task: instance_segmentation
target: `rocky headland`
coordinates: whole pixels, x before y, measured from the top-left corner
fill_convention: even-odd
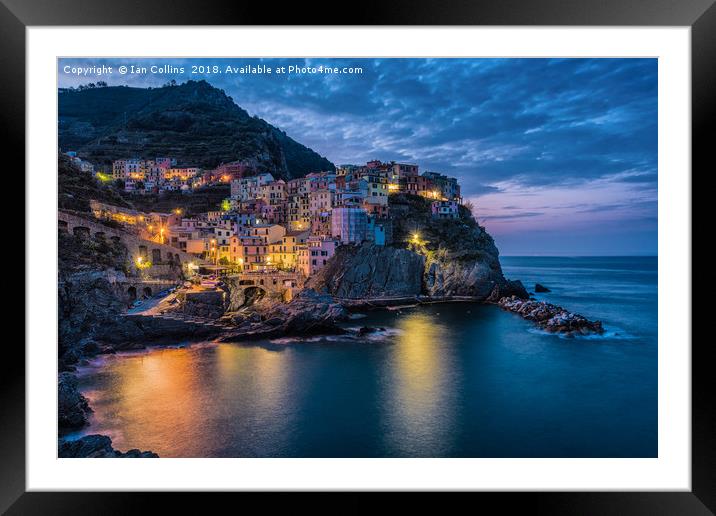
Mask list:
[[[453,219],[436,219],[431,216],[430,201],[422,197],[402,194],[389,197],[392,216],[393,242],[388,246],[378,246],[368,243],[355,246],[342,246],[328,264],[309,279],[307,286],[319,292],[327,293],[349,306],[364,304],[384,307],[392,298],[396,302],[466,299],[476,302],[496,302],[502,297],[513,295],[526,298],[528,294],[521,282],[508,280],[503,275],[499,260],[499,252],[492,238],[483,227],[478,224],[467,206],[460,206],[459,218]]]
[[[596,334],[601,335],[604,331],[601,321],[592,321],[579,314],[572,313],[559,306],[542,301],[520,299],[516,296],[504,297],[497,303],[501,308],[519,315],[528,320],[535,322],[539,328],[551,333],[557,333],[567,336],[572,336]]]

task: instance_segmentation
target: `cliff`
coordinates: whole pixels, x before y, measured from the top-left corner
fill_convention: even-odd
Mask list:
[[[422,276],[425,264],[425,257],[406,249],[378,246],[371,244],[365,244],[358,246],[340,246],[335,256],[307,282],[306,287],[325,292],[339,299],[363,299],[381,297],[406,297],[419,295],[422,290]]]
[[[466,296],[482,302],[495,302],[505,296],[529,297],[520,281],[509,281],[503,275],[499,260],[499,252],[491,236],[475,220],[468,208],[461,206],[458,219],[435,219],[431,217],[430,201],[422,197],[410,195],[394,195],[389,198],[394,239],[393,245],[384,247],[368,244],[357,246],[342,246],[326,266],[309,279],[307,286],[342,299],[429,296],[435,298]]]
[[[100,87],[80,90],[60,90],[58,97],[59,122],[58,129],[59,145],[62,150],[74,150],[93,163],[108,166],[116,159],[139,157],[152,158],[158,156],[176,157],[180,164],[212,169],[224,161],[244,160],[283,179],[302,176],[309,172],[335,169],[330,161],[292,139],[285,132],[261,119],[250,115],[221,90],[212,86],[205,81],[189,81],[181,85],[158,88]]]

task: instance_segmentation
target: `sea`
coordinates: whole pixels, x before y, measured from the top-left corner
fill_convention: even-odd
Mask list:
[[[497,307],[463,303],[446,303],[358,313],[345,326],[381,328],[370,335],[288,338],[242,343],[178,342],[171,346],[100,357],[79,370],[80,387],[94,409],[89,428],[68,438],[97,433],[110,435],[117,450],[151,450],[163,457],[656,457],[658,448],[657,415],[657,257],[501,257],[504,273],[509,279],[520,279],[532,293],[537,282],[552,290],[534,296],[604,323],[605,335],[570,338],[541,332],[530,322]]]

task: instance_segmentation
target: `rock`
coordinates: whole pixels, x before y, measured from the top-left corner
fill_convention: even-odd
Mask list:
[[[559,333],[569,336],[596,334],[603,334],[604,330],[601,321],[592,321],[578,314],[572,313],[559,306],[541,301],[525,300],[513,295],[499,300],[498,305],[504,309],[517,314],[528,320],[535,322],[541,329],[553,333]]]
[[[379,331],[379,329],[374,327],[361,327],[357,332],[359,336],[375,333]]]
[[[526,289],[523,284],[520,280],[507,280],[503,290],[507,296],[515,296],[521,299],[528,299],[529,295]]]
[[[107,436],[97,434],[93,434],[74,440],[61,441],[59,445],[58,452],[59,457],[64,458],[157,458],[158,454],[148,451],[141,451],[137,449],[133,449],[123,453],[113,448],[111,439]]]
[[[506,280],[501,284],[495,284],[490,294],[484,301],[487,303],[499,304],[502,299],[508,297],[515,297],[519,299],[528,299],[529,295],[520,280]]]
[[[536,283],[534,288],[535,292],[540,293],[545,293],[550,292],[552,291],[548,288],[542,285],[543,284]]]
[[[403,242],[410,248],[414,248],[426,257],[426,264],[423,275],[423,287],[421,293],[434,298],[469,297],[479,302],[485,302],[497,286],[504,295],[518,294],[509,285],[502,272],[499,257],[499,252],[492,238],[483,227],[479,225],[467,208],[460,206],[457,219],[436,219],[431,216],[430,201],[419,196],[396,194],[389,197],[390,210],[405,209],[405,216],[393,218],[393,232],[398,242]],[[414,240],[414,234],[418,235],[418,245]]]
[[[81,345],[80,349],[84,355],[89,356],[99,353],[99,346],[95,341],[91,340],[87,340]]]
[[[59,373],[58,390],[58,425],[60,429],[67,430],[76,430],[88,425],[88,419],[92,411],[87,400],[79,391],[76,377],[68,372]]]
[[[336,321],[347,320],[348,314],[345,308],[338,303],[329,295],[319,293],[311,289],[304,289],[291,302],[266,305],[262,307],[271,317],[264,316],[265,321],[261,322],[262,318],[260,313],[256,312],[248,316],[248,320],[253,321],[253,325],[245,323],[237,328],[223,333],[218,340],[223,341],[229,341],[264,338],[270,338],[287,335],[340,334],[347,331],[335,325]]]
[[[113,271],[85,271],[61,274],[58,280],[58,330],[60,359],[69,364],[77,355],[68,354],[71,350],[75,350],[86,340],[105,327],[114,325],[117,316],[122,313],[125,307],[117,293],[117,282],[125,279]],[[67,359],[63,358],[67,353]]]
[[[281,318],[277,317],[273,317],[265,321],[265,324],[273,327],[278,326],[284,323],[285,321]]]
[[[364,299],[384,297],[400,297],[415,296],[421,293],[423,272],[425,261],[424,257],[412,251],[367,243],[358,246],[348,245],[340,246],[335,255],[328,263],[307,281],[306,287],[319,292],[324,292],[339,299]]]

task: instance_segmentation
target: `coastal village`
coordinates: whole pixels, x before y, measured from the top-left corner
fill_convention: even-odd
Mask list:
[[[219,274],[236,273],[293,273],[300,281],[322,269],[340,245],[353,245],[368,242],[383,246],[392,242],[391,216],[388,199],[391,194],[404,193],[422,196],[431,202],[432,216],[436,218],[457,218],[462,199],[458,179],[436,172],[420,172],[418,165],[374,160],[362,165],[341,165],[334,170],[310,173],[303,177],[288,180],[276,179],[271,173],[258,170],[241,161],[225,163],[212,170],[203,170],[196,167],[177,167],[175,159],[158,157],[153,159],[126,159],[113,161],[112,174],[93,172],[101,182],[113,181],[133,196],[177,190],[188,196],[202,187],[222,183],[230,185],[230,196],[222,201],[219,210],[187,215],[179,206],[170,213],[144,213],[94,201],[91,206],[94,216],[101,220],[111,220],[138,234],[141,239],[169,246],[198,259],[184,264],[189,274],[200,271]],[[153,255],[146,249],[133,258],[137,270],[146,270],[163,261],[160,253]],[[92,172],[93,166],[70,152],[69,156],[81,170]]]
[[[172,317],[235,334],[224,334],[225,339],[330,329],[345,309],[451,301],[491,302],[531,320],[548,331],[567,333],[602,333],[601,325],[559,307],[532,300],[521,282],[505,280],[499,265],[498,252],[491,237],[476,223],[471,205],[463,205],[459,180],[434,171],[420,172],[418,164],[373,160],[361,165],[343,165],[284,181],[244,160],[224,163],[212,170],[179,166],[173,157],[113,160],[111,174],[94,170],[94,165],[68,151],[67,156],[79,171],[94,174],[100,183],[110,183],[130,198],[152,195],[174,199],[178,205],[169,212],[144,212],[91,198],[87,214],[58,211],[59,231],[79,236],[92,234],[101,241],[109,239],[122,243],[127,252],[124,270],[127,276],[119,293],[132,315]],[[213,211],[189,211],[191,203],[179,201],[221,184],[229,196],[215,202]],[[271,313],[255,314],[264,309],[275,315],[283,303],[290,312],[282,319],[274,317],[277,326],[267,325]],[[421,224],[437,239],[430,250],[420,228]],[[255,302],[265,297],[272,300],[257,307]],[[409,205],[418,201],[418,212]],[[257,318],[251,325],[246,316]]]
[[[558,399],[561,418],[536,418],[531,426],[514,425],[516,411],[525,405],[520,385],[533,397],[534,385],[545,385],[544,399],[554,404],[554,386],[569,385],[595,392],[594,400],[604,399],[598,375],[613,370],[614,360],[604,361],[605,369],[590,368],[583,384],[572,382],[574,366],[595,355],[560,341],[546,341],[542,333],[572,338],[611,334],[612,328],[548,301],[569,298],[552,266],[502,266],[499,248],[472,205],[469,178],[488,184],[490,170],[465,165],[456,152],[445,153],[438,166],[430,163],[435,153],[421,134],[377,126],[380,140],[360,140],[352,129],[348,147],[326,137],[319,147],[343,153],[352,164],[339,165],[238,105],[227,93],[204,80],[171,81],[161,86],[109,85],[103,81],[58,89],[57,219],[57,456],[63,458],[98,457],[307,456],[405,456],[459,456],[451,442],[468,441],[465,456],[480,456],[491,449],[478,440],[519,443],[509,452],[522,457],[533,432],[573,423],[574,410],[582,410],[581,397],[569,408]],[[461,151],[474,144],[466,125],[453,123],[449,131],[418,113],[429,132],[466,133],[450,143]],[[506,408],[493,436],[469,431],[502,406]],[[378,142],[410,137],[415,151]],[[535,287],[504,276],[513,270],[525,275]],[[585,441],[581,426],[595,423],[588,413],[573,435]],[[390,124],[394,107],[375,111]],[[453,428],[467,428],[466,439],[453,439]],[[262,107],[234,87],[252,110]],[[588,302],[591,290],[574,281]],[[540,361],[523,360],[537,348]],[[613,428],[613,418],[604,418],[603,428]],[[502,435],[515,427],[524,434]]]

